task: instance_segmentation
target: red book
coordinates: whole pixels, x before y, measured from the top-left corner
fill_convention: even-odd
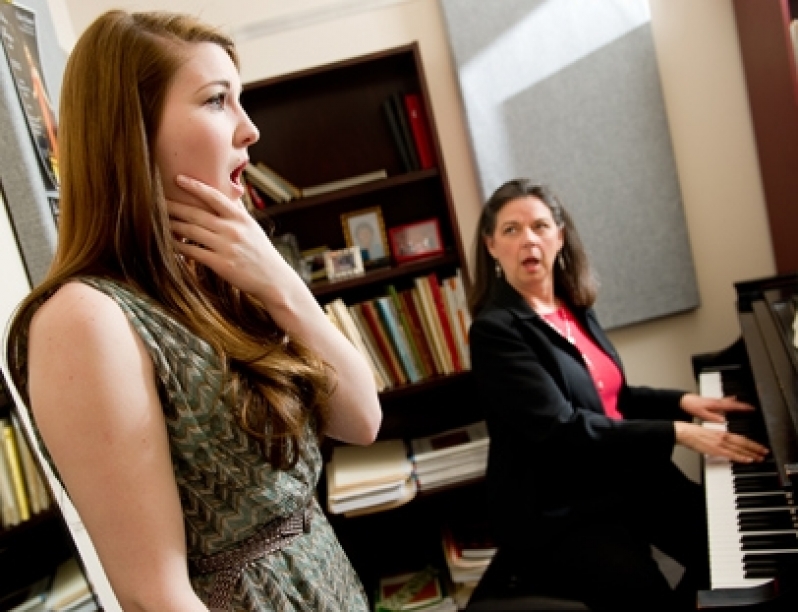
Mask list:
[[[380,316],[375,307],[370,301],[359,303],[352,306],[359,309],[377,343],[378,347],[391,371],[393,377],[401,384],[407,384],[408,380],[403,368],[387,334],[380,320]]]
[[[424,111],[419,94],[410,93],[404,95],[404,101],[409,121],[420,163],[421,169],[428,169],[435,166],[435,161],[429,124]]]
[[[430,289],[440,321],[445,341],[452,360],[455,372],[459,372],[463,370],[455,342],[454,331],[446,309],[442,292],[435,273],[428,274],[429,285]]]
[[[411,289],[399,291],[398,296],[408,320],[409,328],[426,368],[430,371],[432,375],[437,375],[442,374],[438,370],[432,355],[432,350],[427,341],[423,329],[419,314],[412,299]]]

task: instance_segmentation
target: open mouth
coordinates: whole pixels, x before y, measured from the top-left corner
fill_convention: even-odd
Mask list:
[[[246,161],[240,165],[240,166],[236,167],[230,175],[231,182],[237,186],[242,187],[241,181],[241,177],[244,169],[246,165]]]

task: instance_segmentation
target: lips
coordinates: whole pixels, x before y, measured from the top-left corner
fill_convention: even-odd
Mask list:
[[[230,180],[239,187],[240,185],[240,179],[244,169],[246,165],[246,162],[244,162],[237,167],[236,167],[230,175]]]

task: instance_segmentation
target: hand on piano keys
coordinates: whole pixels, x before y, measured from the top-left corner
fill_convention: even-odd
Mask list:
[[[742,435],[730,432],[723,427],[709,427],[687,422],[675,421],[674,426],[677,443],[709,456],[721,457],[742,463],[762,462],[769,452],[766,447]]]
[[[749,403],[739,400],[734,396],[723,396],[721,389],[712,389],[712,395],[707,396],[688,393],[683,396],[680,402],[680,407],[688,414],[703,421],[722,423],[726,421],[725,413],[742,412],[752,412],[757,409]]]

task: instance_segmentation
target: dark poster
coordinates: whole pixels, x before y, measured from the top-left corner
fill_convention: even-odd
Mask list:
[[[3,44],[17,92],[41,167],[45,188],[49,192],[49,198],[54,216],[57,217],[58,168],[57,163],[57,122],[52,103],[42,76],[43,72],[40,59],[35,14],[32,10],[19,5],[2,2],[0,6],[0,29]]]

